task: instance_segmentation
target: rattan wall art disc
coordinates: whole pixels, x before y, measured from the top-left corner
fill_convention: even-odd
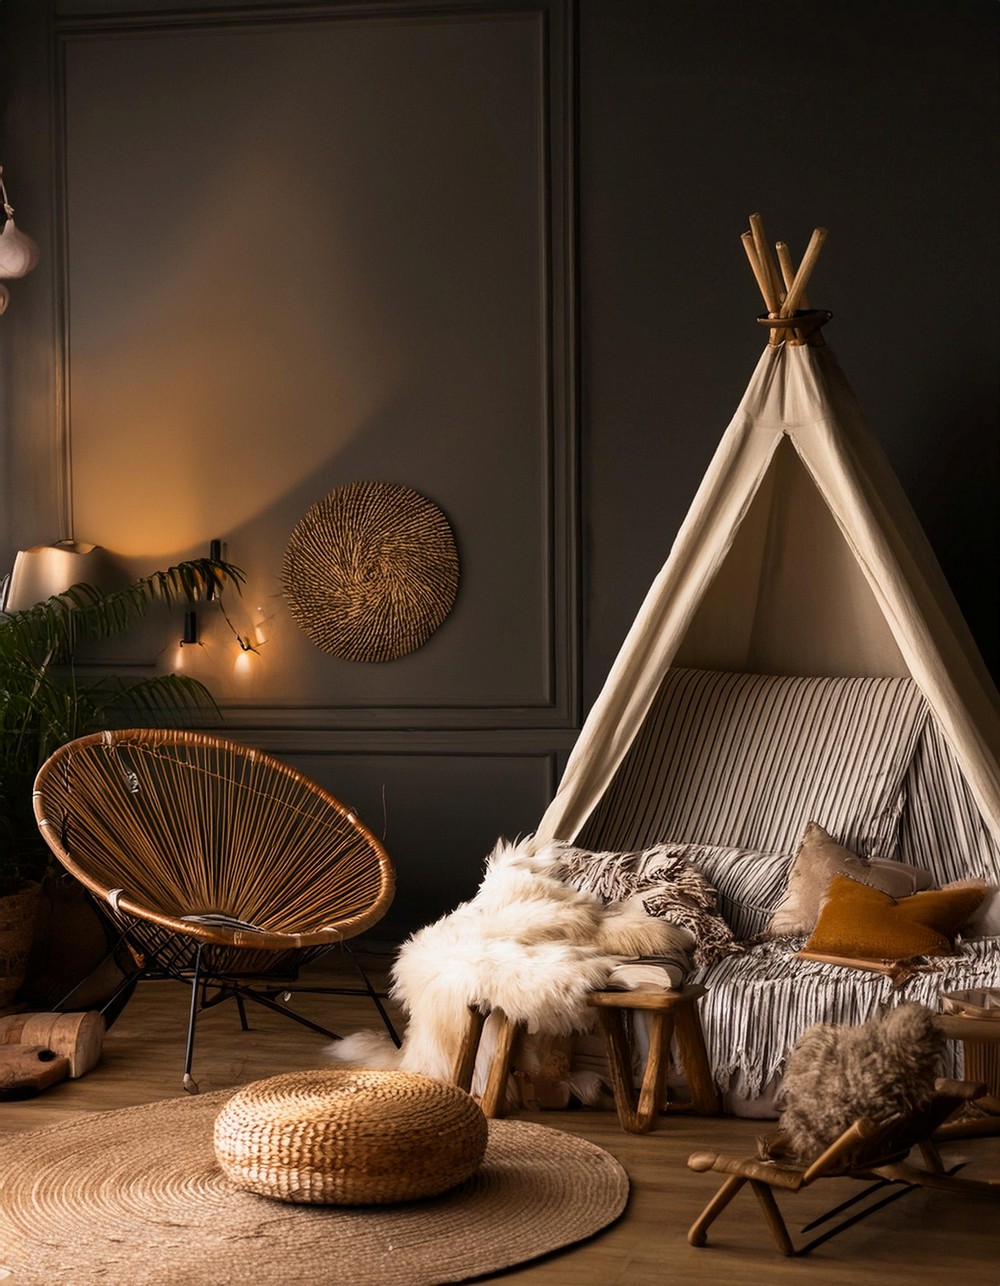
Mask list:
[[[294,619],[316,646],[333,655],[354,661],[379,662],[395,659],[418,649],[445,620],[456,600],[460,566],[452,530],[444,514],[429,499],[402,485],[358,481],[335,490],[311,508],[293,530],[283,557],[284,596]]]

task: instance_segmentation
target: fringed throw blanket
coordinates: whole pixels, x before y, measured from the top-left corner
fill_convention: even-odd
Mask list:
[[[622,886],[613,902],[586,887],[589,872],[602,870],[613,855],[585,853],[559,841],[537,846],[531,837],[517,844],[498,843],[487,862],[484,878],[475,897],[412,936],[401,948],[392,973],[392,994],[408,1015],[403,1047],[397,1052],[382,1037],[363,1032],[329,1047],[330,1057],[356,1064],[392,1066],[446,1080],[451,1077],[470,1006],[486,1011],[500,1008],[534,1035],[548,1037],[588,1030],[594,1018],[586,999],[592,990],[603,988],[624,959],[657,960],[674,986],[680,984],[690,965],[689,952],[704,952],[706,941],[715,942],[725,927],[714,908],[714,891],[704,877],[686,863],[675,861],[641,886]],[[483,1040],[473,1089],[481,1085],[490,1044]],[[718,957],[718,944],[709,951],[710,958]]]
[[[709,1057],[719,1087],[744,1100],[757,1098],[784,1070],[787,1053],[807,1028],[818,1022],[857,1025],[906,1000],[938,1010],[940,992],[996,985],[997,968],[996,939],[969,940],[961,944],[955,957],[936,957],[900,986],[888,975],[796,958],[793,951],[805,940],[788,938],[759,943],[742,955],[720,960],[710,967],[697,969],[689,980],[709,988],[699,1006]],[[952,1040],[945,1047],[943,1076],[962,1076],[962,1043]]]
[[[696,967],[703,968],[728,955],[741,953],[745,948],[736,941],[731,930],[719,911],[717,890],[681,853],[682,845],[660,844],[651,848],[629,853],[591,852],[566,845],[560,849],[567,880],[576,888],[597,894],[606,902],[637,898],[650,915],[664,918],[689,930],[694,938],[693,959]]]

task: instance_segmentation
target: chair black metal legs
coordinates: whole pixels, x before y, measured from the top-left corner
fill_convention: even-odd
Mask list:
[[[295,993],[338,996],[367,996],[374,1004],[393,1043],[399,1048],[401,1040],[377,990],[357,955],[345,945],[341,943],[363,986],[299,986],[295,979],[272,986],[250,984],[268,981],[214,973],[203,958],[203,944],[198,943],[193,960],[188,959],[184,967],[180,967],[177,959],[165,953],[147,969],[147,975],[164,976],[188,983],[192,988],[183,1080],[184,1090],[197,1094],[198,1086],[192,1075],[194,1041],[198,1013],[232,998],[236,1003],[243,1031],[249,1030],[245,1001],[251,1001],[330,1039],[338,1039],[338,1033],[292,1009],[286,1004]],[[209,988],[217,988],[214,995],[209,995]]]
[[[191,983],[191,999],[188,1032],[187,1036],[183,1086],[185,1090],[191,1093],[198,1093],[198,1086],[191,1074],[193,1055],[195,1029],[198,1010],[198,992],[200,977],[203,945],[199,942],[197,947],[194,964],[194,971]]]

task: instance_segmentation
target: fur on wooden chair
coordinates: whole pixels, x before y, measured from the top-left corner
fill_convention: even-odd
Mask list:
[[[962,1105],[984,1094],[984,1085],[933,1077],[934,1067],[943,1039],[928,1008],[909,1003],[854,1028],[819,1023],[807,1031],[790,1054],[782,1094],[785,1104],[777,1132],[760,1139],[757,1157],[736,1158],[705,1152],[693,1153],[687,1164],[697,1172],[714,1171],[727,1177],[688,1232],[690,1245],[705,1246],[708,1229],[744,1186],[749,1183],[781,1253],[803,1255],[859,1219],[918,1185],[1000,1199],[1000,1180],[967,1180],[946,1167],[932,1137]],[[842,1177],[872,1181],[876,1190],[888,1184],[904,1185],[895,1193],[845,1218],[796,1250],[775,1198],[775,1190],[795,1193],[821,1179]],[[803,1231],[811,1231],[867,1196],[866,1191],[810,1223]],[[914,1149],[920,1153],[920,1164],[909,1159]],[[974,1130],[957,1130],[956,1137]]]

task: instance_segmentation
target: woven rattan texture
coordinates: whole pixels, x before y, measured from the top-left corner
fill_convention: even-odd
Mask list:
[[[448,615],[456,599],[460,566],[451,527],[443,514],[429,499],[402,485],[359,481],[334,491],[309,510],[292,532],[283,559],[284,594],[292,616],[315,645],[333,655],[353,661],[382,662],[404,656],[422,646]]]
[[[481,1109],[465,1091],[423,1076],[393,1071],[330,1070],[290,1073],[252,1083],[236,1093],[217,1116],[214,1132],[215,1156],[226,1175],[241,1189],[292,1202],[347,1205],[400,1202],[441,1194],[467,1179],[480,1167],[486,1148],[489,1127]]]
[[[628,1199],[628,1180],[620,1164],[600,1147],[565,1132],[521,1121],[491,1121],[484,1165],[465,1183],[438,1197],[391,1206],[333,1207],[269,1201],[236,1188],[220,1169],[213,1152],[213,1123],[232,1090],[79,1117],[54,1128],[0,1138],[0,1265],[9,1267],[18,1286],[125,1284],[136,1286],[251,1286],[294,1281],[295,1286],[328,1286],[337,1280],[355,1286],[437,1286],[492,1273],[571,1244],[599,1231],[621,1215]]]
[[[254,748],[203,733],[137,729],[95,734],[63,746],[45,763],[36,780],[35,807],[43,835],[60,862],[104,903],[118,889],[112,913],[142,949],[155,953],[172,935],[213,945],[212,967],[244,973],[276,966],[276,952],[326,946],[355,936],[381,918],[392,899],[394,884],[392,865],[382,846],[350,810],[310,779]],[[191,923],[182,916],[224,914],[253,927],[244,929]]]

